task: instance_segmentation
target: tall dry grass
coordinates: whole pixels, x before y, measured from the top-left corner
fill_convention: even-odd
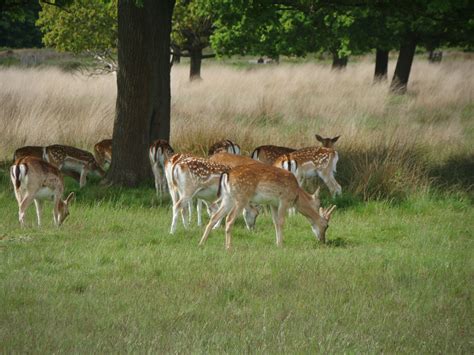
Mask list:
[[[414,63],[408,94],[404,96],[391,96],[388,91],[388,83],[372,84],[373,64],[363,60],[340,72],[332,72],[328,65],[316,64],[282,65],[237,69],[217,64],[205,65],[203,69],[203,81],[189,83],[187,66],[175,66],[172,72],[172,144],[179,150],[204,153],[212,142],[225,137],[237,141],[247,153],[260,144],[274,144],[299,147],[315,144],[314,133],[329,136],[342,134],[338,147],[340,153],[339,175],[345,189],[367,198],[402,194],[429,183],[428,166],[441,165],[454,157],[463,157],[471,163],[474,145],[474,60],[453,60],[434,65],[421,60]],[[24,145],[42,145],[56,143],[70,144],[89,149],[100,139],[111,136],[114,116],[116,89],[114,76],[90,77],[62,72],[54,69],[11,69],[0,69],[0,123],[1,127],[0,156],[8,159],[17,147]]]

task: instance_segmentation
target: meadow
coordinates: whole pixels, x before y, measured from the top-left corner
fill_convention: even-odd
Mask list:
[[[337,177],[344,194],[333,201],[324,187],[322,204],[337,203],[324,246],[316,241],[306,220],[300,216],[286,218],[284,248],[277,248],[269,214],[260,216],[255,231],[247,231],[241,219],[235,225],[233,251],[224,252],[223,228],[213,231],[204,248],[196,246],[204,228],[194,225],[187,231],[180,224],[176,235],[168,235],[171,218],[169,199],[158,200],[151,182],[137,189],[105,188],[95,179],[83,189],[67,177],[67,190],[78,192],[69,218],[60,229],[53,227],[50,206],[44,208],[44,227],[36,227],[33,206],[27,213],[28,228],[20,228],[8,170],[14,148],[28,144],[67,143],[91,150],[94,143],[111,135],[116,92],[114,76],[89,77],[52,68],[0,68],[0,156],[4,161],[0,167],[0,352],[93,352],[292,353],[299,352],[472,353],[474,349],[473,307],[474,161],[474,61],[448,56],[437,66],[416,58],[407,96],[391,96],[386,83],[372,84],[373,64],[365,57],[337,74],[326,65],[313,63],[237,68],[215,63],[203,65],[203,81],[188,83],[188,68],[183,65],[172,68],[172,144],[178,150],[204,154],[215,139],[231,138],[240,144],[246,154],[261,143],[299,147],[315,144],[314,133],[329,136],[342,135],[337,145],[340,158]]]

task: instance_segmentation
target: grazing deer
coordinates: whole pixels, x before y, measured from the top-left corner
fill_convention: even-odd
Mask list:
[[[63,178],[59,170],[54,166],[42,160],[35,157],[26,157],[16,160],[10,169],[11,178],[19,208],[19,221],[23,227],[25,223],[25,213],[30,204],[34,201],[36,208],[38,226],[41,226],[41,214],[42,200],[49,199],[54,201],[54,210],[53,208],[54,223],[58,226],[62,224],[69,214],[69,206],[74,197],[74,192],[70,193],[66,200],[62,200],[62,196],[64,191],[64,185]]]
[[[86,151],[74,147],[63,145],[52,145],[46,147],[44,152],[43,159],[57,167],[60,170],[64,172],[74,172],[80,174],[79,182],[81,189],[86,183],[87,174],[90,172],[100,177],[104,177],[105,173],[101,167],[97,163],[93,155]]]
[[[281,156],[295,151],[296,149],[286,147],[271,145],[265,145],[257,147],[252,153],[251,158],[260,162],[271,165],[275,162],[275,160]]]
[[[340,137],[340,135],[332,138],[325,138],[317,134],[315,134],[315,138],[320,142],[321,142],[323,147],[329,148],[333,148],[334,146],[334,145]]]
[[[189,157],[181,160],[173,166],[171,179],[179,194],[179,200],[173,206],[173,218],[170,233],[175,233],[178,217],[178,213],[181,211],[185,228],[187,228],[186,217],[186,211],[185,207],[188,206],[193,197],[207,201],[212,202],[217,199],[217,192],[219,185],[219,181],[222,174],[231,170],[228,166],[210,161],[207,159],[195,157]],[[245,213],[247,228],[253,228],[258,210],[248,206]]]
[[[168,141],[159,139],[153,142],[150,146],[149,151],[149,156],[150,162],[154,176],[155,180],[155,184],[156,192],[158,197],[162,197],[165,192],[167,184],[166,181],[165,165],[165,161],[171,157],[174,153],[173,148],[169,145]]]
[[[232,154],[225,151],[221,151],[223,152],[216,153],[209,157],[209,160],[218,163],[226,165],[231,168],[241,165],[258,164],[260,164],[260,162],[253,159],[252,158],[240,155]]]
[[[112,158],[112,139],[104,139],[94,145],[94,155],[97,162],[101,168],[105,169],[106,165],[110,166]]]
[[[213,144],[209,149],[208,154],[210,156],[217,153],[225,151],[230,153],[233,154],[240,154],[241,150],[239,145],[231,141],[226,139],[227,140],[222,140]]]
[[[14,153],[13,161],[15,161],[23,157],[30,156],[42,159],[44,152],[45,147],[39,146],[23,146],[25,147],[18,148]]]
[[[263,164],[259,165],[244,165],[233,168],[230,172],[223,173],[220,182],[219,188],[221,196],[221,202],[218,209],[212,216],[198,245],[203,245],[207,239],[211,230],[217,222],[226,215],[225,240],[225,248],[230,250],[232,242],[231,230],[236,218],[243,208],[252,203],[270,205],[276,233],[276,244],[281,247],[283,242],[283,234],[282,229],[288,208],[293,207],[307,218],[311,225],[313,232],[321,242],[325,243],[325,235],[328,227],[328,223],[335,206],[325,210],[320,207],[319,188],[314,195],[310,195],[301,188],[293,174],[287,171],[271,166]]]
[[[273,165],[277,167],[288,166],[292,166],[291,160],[296,162],[296,171],[293,171],[301,187],[304,179],[316,176],[318,176],[326,183],[333,197],[343,191],[334,176],[336,169],[338,158],[338,154],[334,149],[321,147],[306,147],[278,158]]]

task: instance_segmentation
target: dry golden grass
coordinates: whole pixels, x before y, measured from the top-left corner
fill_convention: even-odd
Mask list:
[[[340,73],[331,71],[328,65],[310,64],[267,66],[238,69],[216,64],[206,64],[203,69],[203,81],[189,83],[188,78],[188,66],[174,66],[172,73],[172,143],[178,150],[204,152],[213,141],[226,137],[237,141],[247,153],[260,144],[274,144],[298,147],[315,144],[314,132],[325,136],[342,135],[337,147],[341,155],[340,170],[345,186],[366,198],[387,195],[386,183],[394,191],[397,184],[403,190],[407,184],[413,186],[427,183],[424,161],[441,162],[458,155],[473,151],[474,122],[474,60],[450,60],[434,65],[422,60],[415,61],[408,94],[404,96],[393,96],[388,93],[388,83],[372,84],[373,64],[366,60],[361,60]],[[10,157],[15,148],[25,145],[42,145],[56,143],[70,144],[89,149],[99,140],[111,136],[114,115],[116,88],[114,76],[90,77],[62,72],[55,69],[12,69],[0,69],[0,123],[2,130],[0,145],[0,157]],[[352,181],[355,172],[358,180]]]

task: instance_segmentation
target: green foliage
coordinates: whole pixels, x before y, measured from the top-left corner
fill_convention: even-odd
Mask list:
[[[69,51],[75,53],[87,51],[100,52],[109,51],[116,48],[117,42],[117,0],[75,0],[61,8],[42,3],[42,9],[37,23],[44,35],[43,40],[44,44],[62,51]]]
[[[27,47],[41,47],[41,34],[35,26],[35,22],[38,17],[38,12],[41,8],[37,2],[30,3],[26,3],[15,1],[3,1],[0,5],[0,47],[20,48]]]

